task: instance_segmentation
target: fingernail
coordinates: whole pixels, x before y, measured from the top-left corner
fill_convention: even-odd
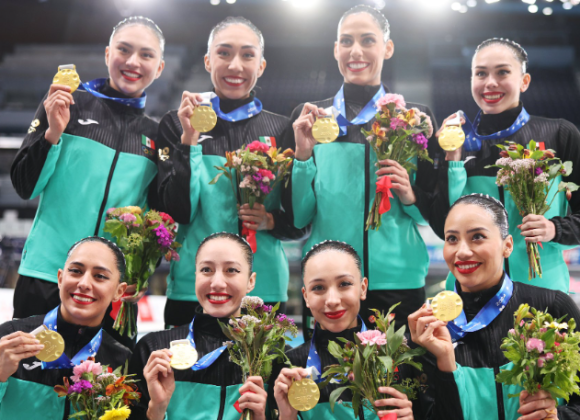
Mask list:
[[[35,344],[40,344],[40,341],[37,339],[35,339]]]

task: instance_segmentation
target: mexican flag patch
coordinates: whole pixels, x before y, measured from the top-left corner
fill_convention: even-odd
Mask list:
[[[154,141],[150,139],[144,135],[142,135],[142,144],[147,147],[152,149],[155,150],[155,145]]]
[[[271,147],[277,147],[275,137],[259,137],[259,141]]]

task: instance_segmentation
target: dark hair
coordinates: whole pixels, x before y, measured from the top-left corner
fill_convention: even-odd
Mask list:
[[[473,194],[465,195],[461,197],[451,206],[450,211],[458,204],[471,204],[476,205],[485,210],[491,215],[494,221],[495,225],[499,228],[502,239],[505,239],[509,234],[509,225],[507,212],[503,204],[498,200],[488,195],[475,193]]]
[[[354,260],[356,265],[362,276],[362,265],[360,257],[354,248],[350,245],[344,242],[337,241],[331,240],[327,240],[314,245],[307,253],[306,253],[301,262],[301,268],[302,276],[304,276],[305,268],[307,263],[309,259],[316,255],[329,250],[338,251],[350,255]]]
[[[340,29],[343,22],[347,17],[354,14],[365,13],[369,14],[377,24],[382,31],[383,35],[384,42],[388,41],[390,37],[390,28],[389,23],[385,16],[378,10],[368,5],[361,4],[353,7],[344,13],[339,21],[337,29],[337,39],[340,35]]]
[[[92,242],[97,242],[106,245],[112,252],[115,258],[117,268],[120,273],[120,282],[122,282],[124,278],[126,270],[126,262],[125,257],[121,249],[117,245],[117,244],[106,239],[101,237],[95,236],[91,236],[82,239],[73,244],[67,253],[67,261],[75,250],[81,245],[85,243]]]
[[[155,24],[153,20],[142,16],[133,16],[124,19],[115,26],[112,33],[110,38],[109,45],[111,45],[114,35],[122,28],[126,26],[141,25],[151,29],[157,37],[159,41],[161,52],[162,59],[164,54],[165,38],[160,28]]]
[[[484,41],[477,47],[475,51],[474,56],[481,50],[489,46],[498,45],[502,45],[506,46],[511,49],[516,58],[522,66],[522,73],[526,73],[528,65],[528,54],[521,45],[511,40],[502,38],[491,38]]]
[[[196,263],[201,250],[204,245],[209,242],[215,239],[219,239],[223,238],[232,240],[240,245],[244,254],[250,269],[251,274],[253,267],[253,253],[251,247],[247,241],[242,237],[236,234],[231,233],[227,232],[218,232],[210,235],[203,239],[200,244],[197,250],[195,259]]]
[[[213,27],[210,33],[208,40],[207,55],[210,56],[210,50],[213,40],[218,33],[230,26],[238,24],[244,25],[253,31],[258,38],[261,52],[262,58],[264,57],[264,49],[265,45],[263,36],[260,30],[249,20],[241,16],[234,17],[230,16],[223,20]]]

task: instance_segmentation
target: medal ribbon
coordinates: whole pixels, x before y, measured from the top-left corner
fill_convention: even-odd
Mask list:
[[[452,322],[447,324],[453,343],[462,338],[468,333],[477,331],[482,329],[489,325],[503,310],[511,298],[513,293],[513,283],[506,273],[502,285],[502,286],[495,296],[486,303],[486,304],[472,320],[468,324],[464,311]],[[455,287],[455,292],[457,291]]]
[[[346,117],[345,101],[344,96],[344,84],[334,97],[333,106],[339,113],[336,117],[336,119],[340,129],[340,136],[346,135],[347,131],[347,126],[356,125],[362,125],[367,123],[375,116],[377,109],[376,102],[387,93],[382,85],[375,95],[373,97],[352,121],[348,121]]]
[[[389,211],[391,207],[390,198],[393,198],[393,195],[391,191],[392,185],[391,178],[388,176],[384,176],[376,182],[376,193],[382,193],[382,196],[379,208],[379,213],[383,214]]]
[[[86,361],[90,357],[94,357],[99,350],[102,340],[103,329],[100,329],[93,339],[76,354],[71,360],[64,352],[57,360],[50,362],[42,362],[42,369],[60,369],[71,368],[78,365],[83,361]],[[46,327],[53,331],[57,331],[57,316],[60,305],[46,314],[43,322]]]
[[[86,91],[97,97],[109,100],[128,106],[141,109],[145,108],[146,98],[146,93],[144,92],[141,97],[135,98],[122,98],[110,97],[100,93],[100,89],[105,85],[107,79],[103,78],[99,78],[88,82],[83,83],[81,85],[84,89]]]
[[[462,127],[465,134],[465,139],[464,148],[468,151],[477,151],[481,150],[482,141],[500,139],[513,135],[518,131],[529,121],[530,117],[527,111],[522,106],[522,109],[515,121],[509,128],[490,135],[484,136],[478,134],[477,131],[481,118],[481,109],[478,113],[473,123],[465,116],[465,123]]]
[[[197,361],[191,368],[192,370],[197,371],[205,369],[212,365],[219,357],[225,350],[228,346],[222,346],[218,348],[207,354]],[[190,330],[187,338],[192,346],[196,348],[194,337],[194,326],[195,316],[190,324]]]
[[[211,102],[213,109],[217,116],[223,120],[228,121],[235,122],[248,119],[258,114],[262,111],[262,102],[257,98],[255,98],[250,102],[228,113],[224,113],[220,108],[220,98],[213,92],[207,92],[202,94],[201,95],[205,100]]]
[[[311,341],[308,358],[307,360],[306,369],[315,368],[320,376],[321,372],[322,374],[322,369],[321,362],[320,358],[316,349],[315,342],[316,325],[315,325]],[[358,318],[362,322],[361,332],[367,331],[367,327],[362,319],[359,314]],[[317,383],[321,383],[322,379],[319,375],[318,377],[312,379]]]

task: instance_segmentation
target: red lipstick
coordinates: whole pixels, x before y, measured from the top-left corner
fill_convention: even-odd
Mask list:
[[[95,302],[97,300],[91,296],[86,295],[78,293],[73,293],[75,294],[71,294],[72,300],[76,303],[82,305],[89,305]],[[77,297],[89,299],[92,299],[89,301],[82,301],[77,299]]]
[[[489,104],[493,104],[497,103],[502,100],[505,95],[504,93],[500,92],[487,92],[482,95],[485,102]],[[490,97],[498,96],[499,94],[499,98],[497,98],[491,99]]]
[[[352,72],[359,72],[363,71],[369,67],[371,63],[359,61],[352,61],[347,63],[347,68]],[[354,64],[355,65],[363,65],[359,67],[361,68],[354,68],[350,66]]]
[[[338,319],[342,317],[346,312],[346,310],[342,310],[340,311],[330,312],[326,312],[324,313],[326,317],[327,317],[330,319]]]
[[[231,301],[232,297],[232,296],[226,293],[212,293],[207,295],[208,301],[209,303],[218,305],[227,303],[227,302]],[[223,299],[217,300],[212,299],[212,295],[213,297],[218,296],[223,296],[227,297],[227,299]]]
[[[470,274],[476,271],[482,264],[482,263],[474,261],[462,261],[460,262],[456,262],[455,265],[460,274]]]

